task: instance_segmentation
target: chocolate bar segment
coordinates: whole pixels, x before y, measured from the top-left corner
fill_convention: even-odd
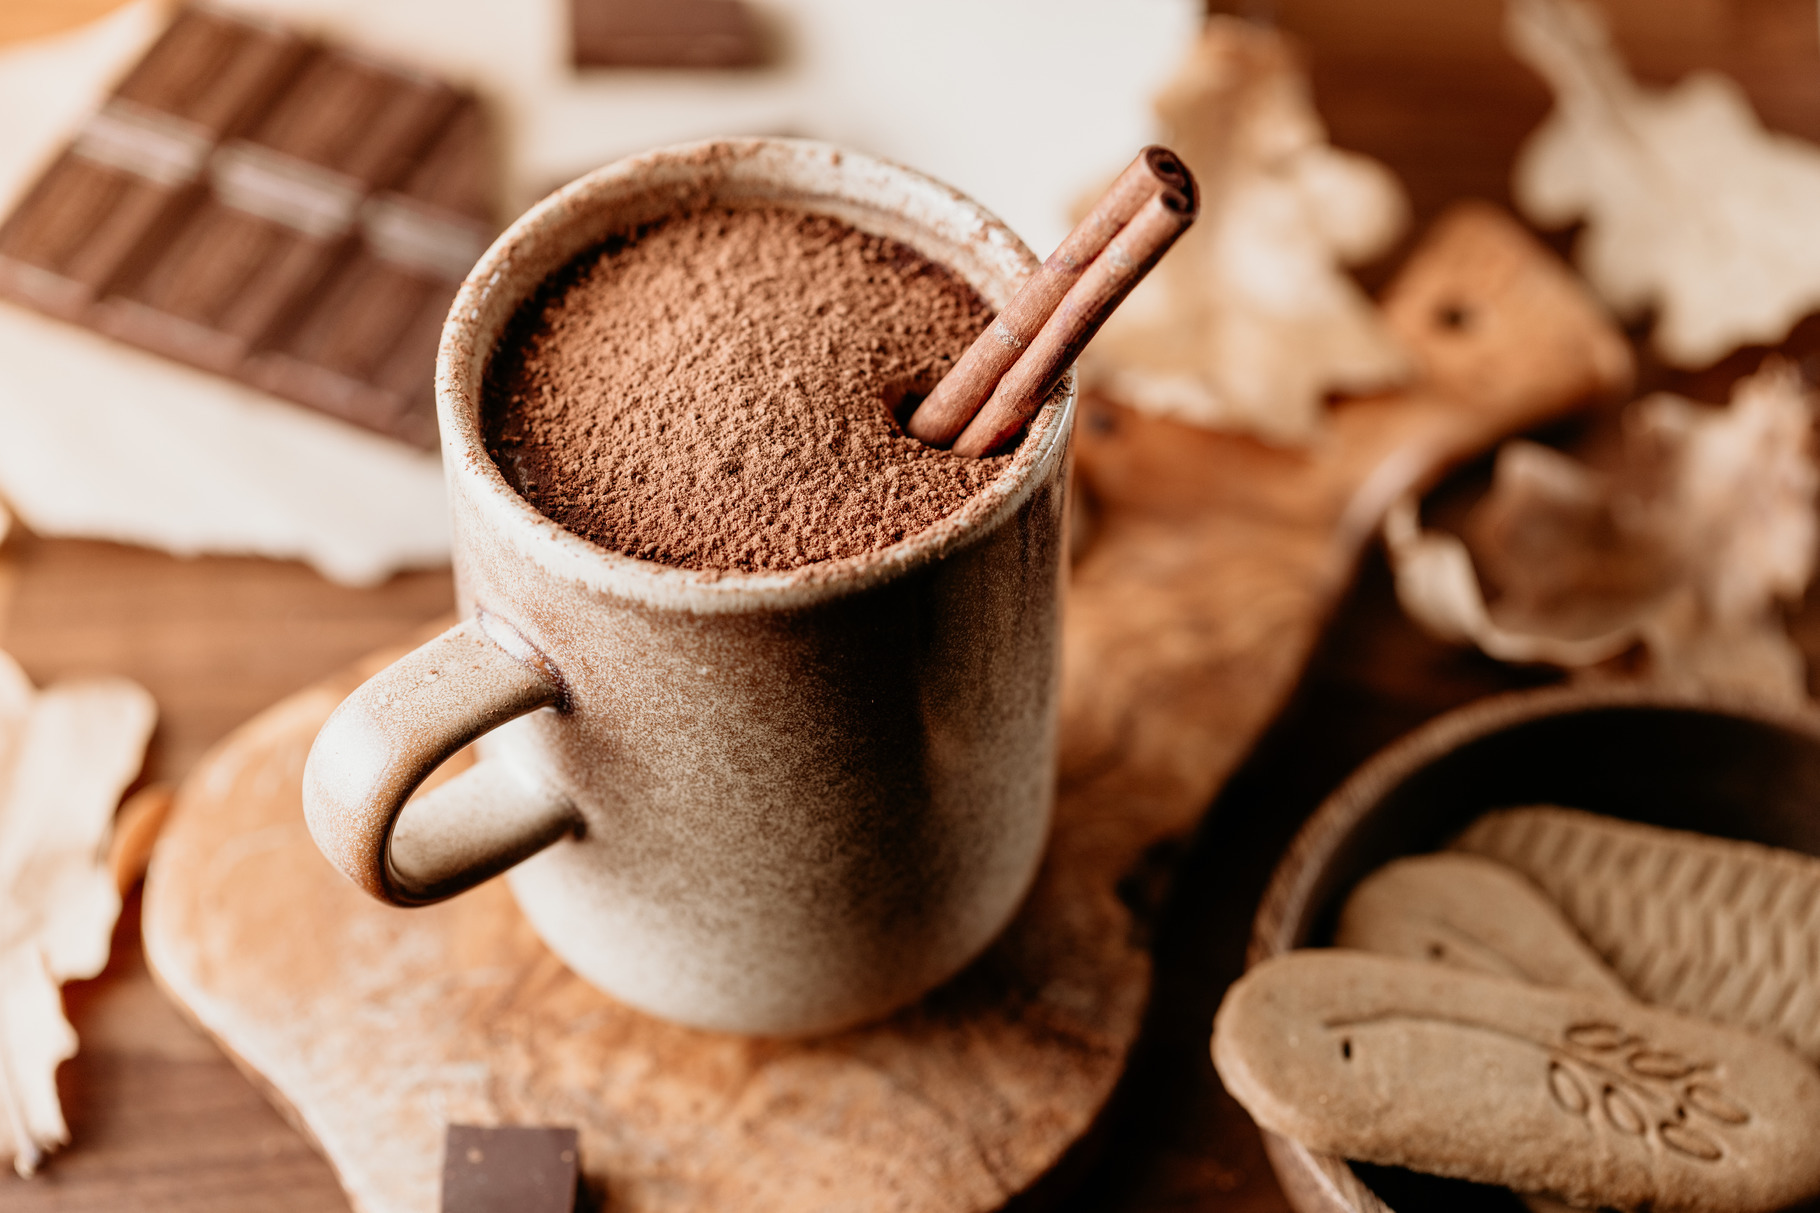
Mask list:
[[[572,59],[580,67],[730,68],[758,66],[763,60],[762,38],[752,11],[740,0],[571,0]]]
[[[163,252],[96,306],[94,323],[107,333],[222,373],[235,373],[249,355],[293,313],[306,307],[351,239],[366,194],[399,178],[454,110],[458,97],[450,87],[427,76],[404,73],[345,52],[320,48],[303,65],[264,116],[242,136],[226,141],[209,160],[209,194],[176,231]]]
[[[398,188],[374,194],[360,207],[357,242],[338,263],[305,312],[248,362],[247,378],[268,390],[421,445],[434,446],[436,434],[432,371],[441,326],[460,282],[494,234],[491,163],[483,111],[475,99],[465,98],[413,172]]]
[[[447,1132],[441,1203],[442,1213],[574,1213],[579,1185],[578,1133],[572,1128],[538,1127],[486,1127],[450,1125]]]
[[[206,161],[218,142],[255,117],[301,63],[308,48],[299,37],[264,22],[187,8],[175,20],[0,228],[0,292],[67,318],[77,318],[129,265],[135,252],[157,243],[182,213],[200,197]]]

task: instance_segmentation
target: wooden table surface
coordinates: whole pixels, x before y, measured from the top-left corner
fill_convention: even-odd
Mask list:
[[[1381,556],[1370,555],[1291,707],[1220,797],[1200,834],[1185,848],[1157,930],[1157,982],[1145,1041],[1066,1209],[1279,1211],[1286,1209],[1249,1122],[1219,1088],[1205,1046],[1219,994],[1238,971],[1251,910],[1277,856],[1300,821],[1363,758],[1426,718],[1486,694],[1547,679],[1426,640],[1398,612]],[[117,672],[141,681],[163,711],[145,777],[179,778],[208,746],[256,711],[451,608],[447,573],[413,573],[372,591],[333,587],[303,567],[256,560],[185,560],[99,543],[45,540],[15,532],[0,549],[0,641],[39,683],[75,673]],[[137,895],[124,911],[107,973],[66,989],[66,1005],[84,1043],[58,1079],[75,1142],[31,1182],[0,1176],[0,1211],[181,1210],[187,1213],[347,1210],[328,1167],[214,1046],[190,1028],[150,981],[139,946]],[[1247,15],[1271,17],[1306,40],[1317,99],[1339,144],[1380,156],[1404,177],[1420,225],[1458,196],[1507,199],[1505,180],[1513,150],[1548,108],[1544,88],[1500,48],[1494,0],[1286,0],[1245,5]],[[1820,140],[1820,43],[1812,0],[1625,0],[1612,6],[1619,38],[1642,76],[1666,81],[1700,64],[1736,73],[1770,124]],[[53,27],[64,15],[105,8],[105,0],[0,0],[0,40]],[[1646,363],[1644,381],[1716,401],[1762,354],[1752,350],[1700,375],[1671,375]],[[1820,609],[1799,615],[1795,630],[1810,655],[1820,655]],[[1483,465],[1459,475],[1440,495],[1464,500],[1484,478]],[[1788,346],[1798,357],[1820,348],[1820,325],[1806,323]],[[1396,255],[1361,275],[1381,282]]]

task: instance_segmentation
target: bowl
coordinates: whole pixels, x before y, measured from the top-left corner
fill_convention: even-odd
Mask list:
[[[1435,719],[1373,757],[1322,804],[1296,836],[1272,877],[1254,921],[1247,965],[1292,949],[1329,943],[1340,907],[1357,881],[1393,858],[1437,850],[1486,810],[1532,804],[1556,804],[1649,824],[1744,840],[1820,856],[1820,710],[1748,700],[1690,696],[1642,684],[1600,682],[1494,696]],[[1292,1205],[1301,1213],[1415,1213],[1432,1207],[1460,1211],[1523,1208],[1510,1192],[1388,1168],[1346,1163],[1266,1132],[1265,1149]]]

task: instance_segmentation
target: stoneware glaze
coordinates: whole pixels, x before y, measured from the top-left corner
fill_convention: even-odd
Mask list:
[[[904,242],[951,268],[1000,308],[1036,260],[1000,221],[951,189],[898,166],[806,141],[743,140],[669,148],[610,165],[560,190],[512,225],[468,276],[444,330],[436,382],[463,623],[377,675],[337,709],[314,744],[305,774],[305,815],[323,854],[367,892],[401,906],[439,901],[505,869],[520,906],[553,950],[593,985],[645,1011],[690,1025],[756,1034],[797,1035],[841,1028],[891,1011],[956,973],[1007,924],[1033,879],[1048,831],[1054,785],[1058,615],[1072,376],[1047,401],[1006,470],[982,493],[932,528],[877,553],[781,573],[717,574],[679,570],[610,553],[544,519],[508,485],[484,449],[479,412],[485,364],[509,318],[545,277],[600,241],[678,211],[708,205],[792,204]],[[405,804],[437,764],[482,737],[477,767]]]
[[[1820,712],[1772,703],[1693,696],[1635,683],[1595,683],[1508,694],[1469,705],[1425,725],[1372,759],[1326,800],[1298,833],[1272,877],[1254,922],[1248,960],[1250,965],[1295,948],[1330,944],[1341,905],[1356,884],[1393,858],[1438,850],[1488,809],[1553,803],[1625,819],[1820,855],[1820,816],[1812,811],[1820,792]],[[1388,1213],[1392,1209],[1504,1210],[1519,1207],[1508,1192],[1391,1168],[1357,1166],[1264,1132],[1266,1151],[1292,1205],[1301,1213]]]

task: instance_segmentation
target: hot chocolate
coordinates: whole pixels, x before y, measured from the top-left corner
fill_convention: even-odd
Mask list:
[[[529,211],[482,257],[451,310],[437,373],[455,559],[466,619],[362,684],[323,726],[305,769],[305,816],[322,852],[364,891],[397,906],[450,897],[504,871],[528,922],[582,978],[631,1006],[696,1027],[776,1037],[833,1032],[899,1008],[960,971],[1005,927],[1036,877],[1054,805],[1061,579],[1072,383],[1036,412],[1014,454],[995,469],[898,440],[876,392],[941,367],[941,353],[962,349],[986,310],[954,281],[903,250],[789,209],[812,197],[926,250],[994,301],[1008,300],[1038,265],[1007,228],[975,203],[907,169],[809,141],[750,139],[660,149],[595,171]],[[502,479],[487,448],[486,371],[497,360],[495,445],[528,489],[574,519],[625,490],[620,546],[708,564],[739,538],[779,563],[822,554],[835,535],[855,549],[909,529],[851,486],[890,500],[966,504],[878,556],[810,564],[788,574],[695,573],[616,555],[551,522]],[[479,763],[417,796],[444,759],[484,733]],[[682,520],[636,531],[648,514],[673,504]],[[810,468],[827,500],[790,492]],[[637,225],[714,206],[739,211],[701,213],[637,233]],[[599,242],[616,231],[640,237],[607,250]],[[724,441],[707,418],[742,427]]]
[[[901,243],[858,231],[835,218],[787,208],[700,210],[671,218],[580,255],[522,306],[491,363],[485,390],[484,423],[488,449],[513,486],[544,515],[606,549],[696,571],[776,571],[873,552],[916,534],[958,508],[998,476],[1009,456],[974,460],[932,448],[904,434],[896,415],[934,384],[991,319],[992,309],[960,278]]]

